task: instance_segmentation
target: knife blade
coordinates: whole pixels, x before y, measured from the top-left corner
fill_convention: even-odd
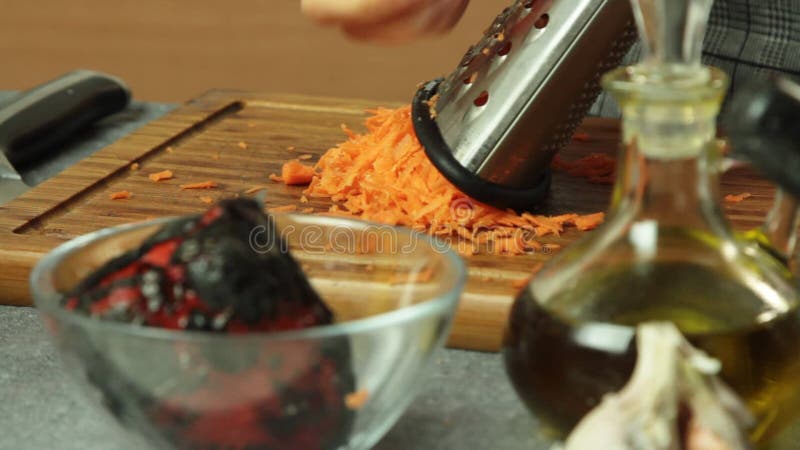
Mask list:
[[[29,187],[22,180],[22,178],[13,168],[3,152],[0,152],[0,205],[1,205],[12,199],[17,197],[26,191]]]
[[[21,94],[0,108],[0,207],[32,187],[25,182],[24,173],[65,148],[63,144],[78,132],[100,119],[125,109],[130,101],[130,90],[121,80],[106,74],[85,70],[76,70]]]

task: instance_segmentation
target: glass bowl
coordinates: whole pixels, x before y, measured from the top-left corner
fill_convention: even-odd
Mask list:
[[[217,450],[226,449],[366,449],[375,444],[407,408],[420,384],[422,374],[433,353],[445,342],[466,277],[464,262],[445,245],[411,230],[325,216],[277,214],[275,223],[316,290],[336,314],[337,324],[287,332],[229,335],[198,331],[176,331],[94,319],[61,308],[63,293],[111,258],[138,246],[143,240],[174,217],[101,230],[64,243],[41,260],[30,275],[31,293],[69,372],[79,380],[85,391],[130,430],[156,448]],[[255,229],[250,240],[256,251],[263,246]]]

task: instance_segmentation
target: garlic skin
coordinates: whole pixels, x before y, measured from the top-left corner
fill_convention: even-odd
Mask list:
[[[553,448],[562,450],[746,450],[750,448],[745,430],[753,425],[753,419],[743,402],[717,376],[720,369],[719,362],[692,346],[672,323],[646,323],[637,328],[638,361],[629,383],[619,392],[605,397],[601,404],[584,417],[568,438],[565,444]],[[678,421],[688,419],[682,434]]]

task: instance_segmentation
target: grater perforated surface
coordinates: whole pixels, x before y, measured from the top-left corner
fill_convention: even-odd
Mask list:
[[[552,157],[568,140],[600,93],[599,81],[602,74],[618,65],[637,37],[628,0],[518,0],[495,19],[479,41],[467,51],[454,71],[441,81],[429,83],[419,91],[415,103],[415,127],[431,159],[448,179],[475,198],[503,207],[528,208],[546,194],[545,180]]]

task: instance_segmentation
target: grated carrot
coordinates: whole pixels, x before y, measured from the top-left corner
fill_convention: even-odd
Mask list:
[[[171,154],[172,152],[173,154],[173,148],[170,146],[166,147],[165,150],[166,152]]]
[[[728,203],[738,203],[746,199],[751,197],[753,195],[750,193],[742,193],[735,195],[731,194],[727,195],[724,197],[724,201]]]
[[[353,410],[357,410],[361,408],[366,404],[369,399],[369,392],[365,389],[361,389],[357,391],[346,395],[344,400],[347,408]]]
[[[118,191],[120,192],[115,192],[110,194],[110,199],[113,200],[130,199],[133,195],[131,192],[127,191]]]
[[[299,155],[297,159],[300,160],[309,160],[313,158],[313,155],[309,154],[301,154],[303,155]]]
[[[283,182],[283,179],[279,176],[277,174],[271,173],[268,178],[272,181],[275,182]]]
[[[181,185],[180,187],[182,190],[201,189],[212,189],[217,187],[219,185],[213,181],[203,181],[205,182],[194,183]]]
[[[130,170],[133,171],[138,171],[140,167],[140,164],[136,162],[135,162],[130,165]]]
[[[237,143],[237,146],[242,149],[246,149],[248,148],[248,144],[246,142],[242,141],[241,141]]]
[[[292,204],[288,205],[287,205],[269,208],[268,209],[269,212],[292,212],[297,210],[297,206]]]
[[[309,208],[304,208],[300,211],[305,214],[309,214],[313,212],[314,210],[314,208],[312,207],[307,207]]]
[[[579,216],[573,219],[572,218],[572,222],[578,230],[582,231],[586,231],[591,230],[603,223],[605,214],[601,212],[599,213],[591,214],[583,216]]]
[[[264,185],[258,185],[252,187],[248,189],[243,193],[247,194],[251,194],[256,193],[262,190],[264,190],[268,188],[268,186]]]
[[[281,176],[282,181],[287,185],[306,185],[310,183],[316,173],[314,167],[306,165],[295,159],[296,160],[290,160],[283,164]]]
[[[588,142],[592,139],[591,138],[589,134],[584,132],[578,132],[573,135],[572,140],[578,142]]]
[[[212,204],[214,201],[212,197],[202,196],[201,198],[200,196],[200,201],[206,204]]]
[[[366,120],[367,133],[358,135],[343,125],[347,140],[326,152],[318,161],[308,187],[302,194],[308,198],[327,198],[336,203],[323,214],[353,217],[385,224],[404,226],[436,236],[448,236],[465,241],[470,241],[475,245],[458,245],[456,250],[465,255],[477,254],[477,246],[491,243],[491,252],[499,254],[521,254],[541,249],[541,244],[532,239],[519,237],[521,230],[531,236],[558,235],[569,225],[588,229],[602,219],[602,215],[590,215],[583,219],[574,214],[552,217],[539,216],[498,209],[469,198],[443,177],[428,159],[414,132],[410,108],[406,106],[398,109],[381,108],[371,111],[373,115]]]
[[[149,179],[154,182],[159,182],[164,180],[168,180],[172,178],[173,178],[173,172],[169,170],[164,170],[164,171],[153,173],[149,175]]]
[[[616,167],[616,159],[610,156],[602,153],[593,153],[574,161],[564,161],[557,154],[553,159],[551,166],[555,170],[563,172],[570,176],[586,178],[590,183],[601,184],[613,184]]]

